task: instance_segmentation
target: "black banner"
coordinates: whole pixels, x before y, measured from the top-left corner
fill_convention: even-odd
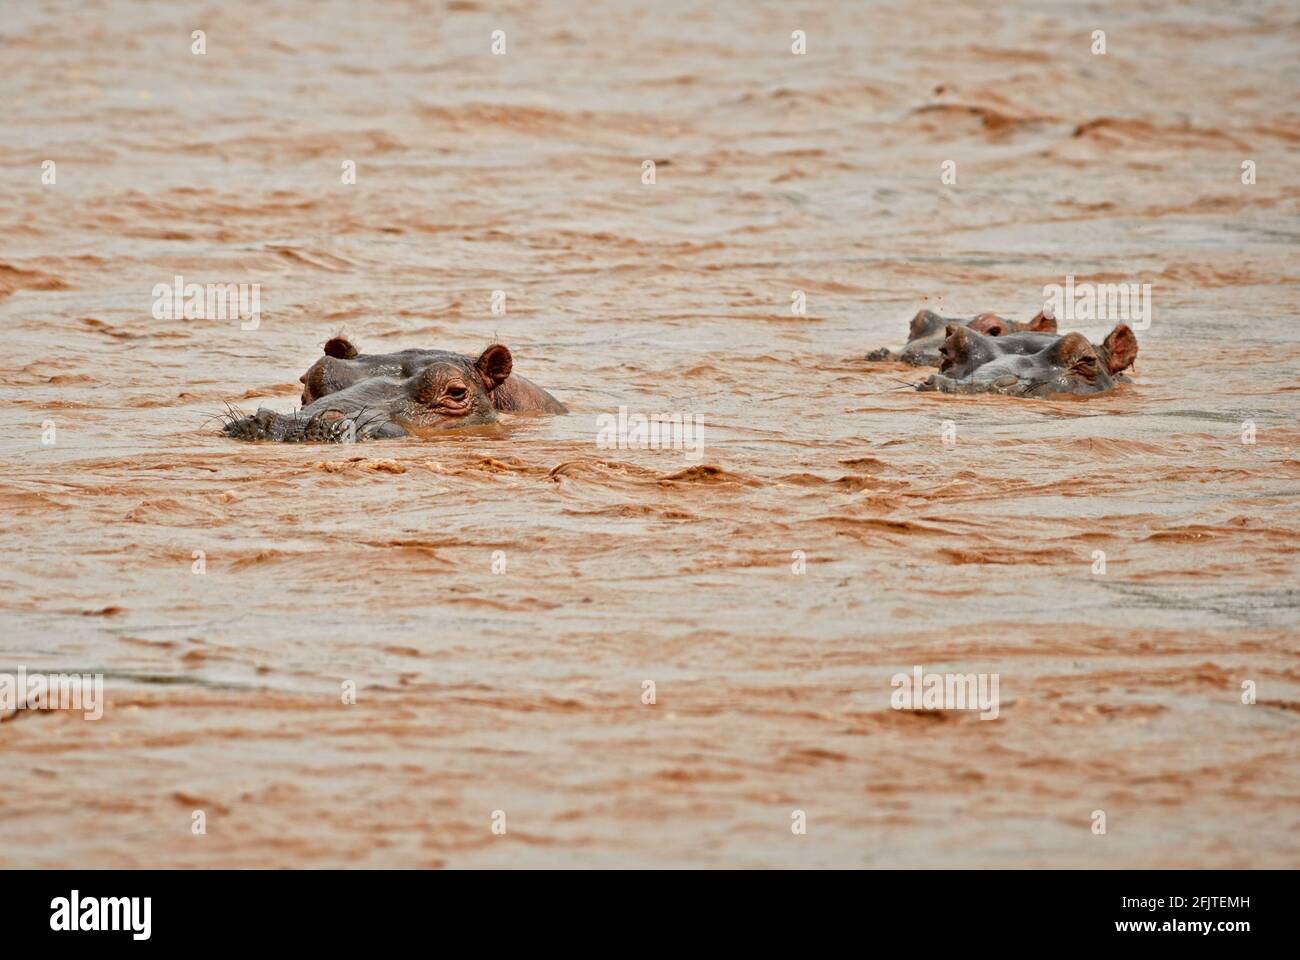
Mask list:
[[[394,938],[442,927],[455,939],[486,934],[485,947],[516,934],[541,943],[554,933],[568,943],[609,935],[665,945],[685,928],[716,931],[732,940],[767,942],[774,931],[810,941],[844,937],[869,943],[944,949],[1037,944],[1136,943],[1180,949],[1199,943],[1220,950],[1262,943],[1283,933],[1282,910],[1295,879],[1289,872],[1171,871],[1109,872],[1083,871],[567,872],[538,877],[533,872],[289,871],[10,871],[0,874],[6,947],[56,945],[60,942],[221,946],[272,944],[329,948],[372,945],[377,934]]]

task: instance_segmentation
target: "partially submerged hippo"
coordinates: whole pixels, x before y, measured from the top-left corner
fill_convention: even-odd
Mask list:
[[[500,409],[520,413],[564,413],[568,409],[546,391],[512,375],[512,354],[503,344],[490,345],[477,359],[445,351],[408,351],[371,358],[351,357],[364,363],[357,368],[327,368],[323,383],[331,391],[306,403],[300,410],[285,414],[262,408],[251,416],[231,416],[222,432],[237,439],[288,442],[345,442],[398,437],[494,423]],[[344,360],[327,355],[302,377],[306,390],[314,390],[312,374],[326,360]],[[373,359],[375,370],[394,370],[394,375],[365,375],[365,362]],[[342,383],[345,371],[363,372],[350,383]],[[417,352],[423,359],[405,364]],[[516,384],[501,391],[513,379]]]
[[[1050,309],[1041,310],[1029,322],[1021,322],[1003,318],[993,313],[984,313],[977,316],[969,323],[970,328],[991,337],[1000,337],[1017,333],[1035,333],[1054,334],[1058,331],[1054,313]]]
[[[978,332],[973,324],[968,326],[949,325],[946,329],[946,337],[939,349],[939,371],[952,379],[962,379],[982,365],[1000,356],[1034,354],[1059,340],[1060,336],[1054,333],[1023,332],[992,336]]]
[[[1088,395],[1106,392],[1124,379],[1118,374],[1133,363],[1137,352],[1137,342],[1132,330],[1125,324],[1118,324],[1098,347],[1078,333],[1069,333],[1030,353],[986,352],[990,339],[965,328],[954,328],[944,345],[944,368],[917,386],[918,390],[961,394],[999,393],[1011,396],[1045,398],[1060,395]]]
[[[916,366],[936,366],[941,362],[940,348],[947,336],[947,328],[951,326],[969,327],[989,336],[1001,336],[1012,333],[1032,332],[1041,333],[1056,333],[1056,322],[1052,313],[1042,312],[1026,323],[1006,319],[990,312],[982,313],[971,319],[947,318],[928,310],[920,310],[910,322],[907,344],[897,353],[884,347],[867,354],[866,360],[903,362]]]
[[[433,362],[468,363],[470,358],[448,351],[415,348],[386,354],[361,354],[349,340],[343,337],[333,337],[324,346],[324,356],[315,362],[299,379],[304,385],[301,402],[305,407],[321,397],[334,393],[373,376],[385,376],[404,379],[412,376]],[[564,405],[545,390],[512,372],[507,350],[505,378],[488,387],[495,410],[506,412],[560,414],[569,412]]]

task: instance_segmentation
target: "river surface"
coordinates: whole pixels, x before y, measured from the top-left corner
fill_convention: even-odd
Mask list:
[[[103,673],[107,706],[97,722],[70,711],[0,711],[0,866],[1300,867],[1300,425],[1299,21],[1293,3],[750,3],[41,3],[6,0],[0,26],[0,510],[0,671]],[[302,373],[337,332],[373,353],[422,345],[471,353],[504,341],[519,373],[552,390],[573,412],[465,435],[348,445],[243,445],[217,433],[224,407],[294,409]],[[900,346],[917,309],[1028,319],[1064,280],[1152,285],[1132,384],[1085,402],[935,396],[907,389],[930,371],[863,359],[871,348]],[[893,676],[923,671],[998,674],[999,713],[891,709]],[[155,318],[154,285],[185,282],[259,284],[261,321]],[[608,449],[597,444],[599,417],[620,409],[701,418],[703,450]],[[1099,341],[1113,319],[1061,323]]]

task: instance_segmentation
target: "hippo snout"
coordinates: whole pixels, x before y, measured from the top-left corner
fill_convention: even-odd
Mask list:
[[[222,432],[228,436],[242,440],[270,440],[279,439],[284,432],[279,422],[282,418],[273,411],[260,407],[253,415],[230,420],[223,426]]]

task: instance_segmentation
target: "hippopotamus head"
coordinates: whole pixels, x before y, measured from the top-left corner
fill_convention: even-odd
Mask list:
[[[997,357],[1009,354],[1029,355],[1039,352],[1059,339],[1055,333],[1021,332],[1007,333],[994,337],[978,332],[974,323],[967,327],[952,325],[946,328],[946,337],[939,349],[940,358],[939,363],[940,372],[954,379],[961,379],[970,375],[974,370]]]
[[[509,349],[498,343],[487,348],[476,360],[454,354],[424,364],[415,375],[402,379],[377,375],[317,399],[290,415],[263,409],[251,416],[231,418],[222,431],[236,439],[290,442],[332,442],[422,434],[497,422],[497,413],[490,392],[511,375],[512,359]]]
[[[347,338],[335,337],[326,342],[323,355],[298,379],[303,383],[302,402],[304,408],[322,397],[338,392],[371,377],[380,376],[406,379],[414,376],[432,363],[443,362],[466,367],[482,362],[447,350],[414,348],[382,354],[362,354]],[[565,414],[569,409],[547,391],[525,378],[509,372],[506,377],[489,388],[493,405],[497,411],[524,414]]]
[[[987,358],[988,344],[979,340],[980,335],[961,328],[955,329],[944,343],[945,368],[918,386],[918,390],[954,393],[996,393],[1024,397],[1044,397],[1099,394],[1113,389],[1120,371],[1132,363],[1137,351],[1136,339],[1128,325],[1120,324],[1107,336],[1101,347],[1095,347],[1081,334],[1071,333],[1054,340],[1037,352],[1029,354],[1004,353]]]
[[[387,376],[404,379],[414,375],[427,364],[439,360],[465,359],[461,355],[442,350],[409,349],[386,354],[361,354],[349,339],[337,335],[324,344],[323,354],[299,379],[304,386],[300,402],[305,406],[324,396],[331,394],[373,376]]]
[[[1040,312],[1027,322],[1020,322],[1003,318],[993,313],[980,314],[970,322],[969,327],[979,333],[992,337],[1001,337],[1009,334],[1026,332],[1043,333],[1056,333],[1057,326],[1054,314],[1048,309]]]

